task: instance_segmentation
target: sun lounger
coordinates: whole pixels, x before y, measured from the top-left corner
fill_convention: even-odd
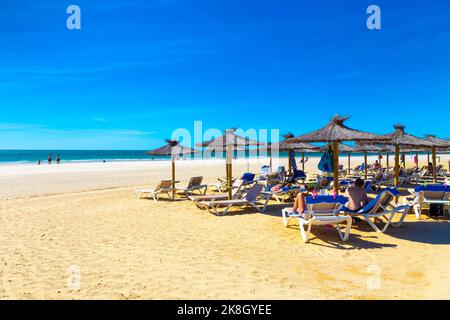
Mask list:
[[[214,201],[203,201],[198,204],[205,207],[212,213],[219,215],[224,215],[234,206],[240,206],[238,207],[249,206],[254,208],[258,211],[261,212],[266,210],[267,204],[270,198],[266,196],[262,196],[266,200],[263,202],[258,202],[258,198],[260,198],[263,186],[259,184],[254,184],[248,191],[245,197],[241,199],[222,200]],[[218,208],[225,208],[223,211],[219,212]],[[262,206],[263,208],[261,209],[257,206]]]
[[[420,219],[422,212],[422,207],[427,204],[443,204],[448,210],[450,216],[450,187],[443,185],[429,185],[427,186],[420,186],[414,189],[408,191],[414,195],[414,199],[412,203],[417,220]]]
[[[292,210],[286,209],[282,210],[284,226],[288,226],[289,218],[297,218],[299,222],[300,233],[304,242],[308,242],[310,238],[310,232],[313,225],[334,225],[340,237],[343,241],[347,241],[348,239],[352,223],[351,217],[347,216],[338,216],[339,212],[348,199],[342,196],[317,196],[315,197],[308,197],[305,199],[307,207],[306,212],[302,214],[292,213]],[[340,225],[340,224],[345,222],[346,226],[343,234]]]
[[[401,226],[411,206],[409,205],[392,205],[392,202],[395,196],[398,196],[398,191],[395,189],[385,189],[374,199],[361,209],[357,211],[353,211],[343,207],[341,211],[353,217],[361,217],[377,232],[384,233],[390,225],[397,227]],[[384,226],[380,229],[371,219],[379,219],[381,218],[385,219]],[[398,222],[393,222],[396,213],[400,213],[402,214]]]
[[[154,200],[154,201],[158,201],[161,194],[172,194],[169,198],[173,199],[173,194],[175,189],[172,186],[173,184],[171,180],[164,180],[159,183],[155,189],[140,189],[135,191],[135,194],[140,200],[144,194],[150,194]]]
[[[249,187],[253,185],[258,182],[255,179],[255,174],[251,173],[244,173],[242,177],[241,178],[242,182],[242,186],[245,187]]]
[[[189,182],[187,186],[183,187],[180,187],[176,188],[177,193],[178,192],[182,192],[184,193],[186,197],[188,197],[193,193],[196,191],[200,191],[200,194],[205,194],[208,186],[206,184],[202,184],[203,179],[202,175],[198,177],[192,177]]]
[[[225,193],[221,193],[205,195],[190,195],[188,198],[193,201],[195,205],[201,209],[206,209],[209,207],[204,205],[201,203],[207,201],[212,201],[227,200],[228,198],[228,194],[226,191]],[[239,199],[243,197],[242,184],[242,180],[237,180],[233,183],[232,188],[232,198],[235,199]]]
[[[263,194],[275,199],[279,204],[283,203],[287,200],[294,200],[297,195],[302,190],[300,186],[286,186],[284,187],[283,187],[277,191],[271,190],[267,191],[263,191]]]

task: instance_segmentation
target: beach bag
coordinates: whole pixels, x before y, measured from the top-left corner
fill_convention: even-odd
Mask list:
[[[444,205],[442,204],[437,204],[431,203],[430,206],[430,217],[443,217],[444,215]]]
[[[329,173],[333,172],[333,159],[332,155],[330,151],[328,151],[324,153],[319,163],[318,168],[323,172],[327,172]]]

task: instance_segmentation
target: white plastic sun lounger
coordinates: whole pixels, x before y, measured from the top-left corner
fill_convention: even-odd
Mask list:
[[[377,197],[364,207],[357,211],[352,211],[344,207],[341,211],[353,217],[361,217],[377,232],[384,233],[390,225],[397,227],[401,226],[406,216],[410,210],[411,205],[402,205],[398,206],[392,204],[394,197],[398,195],[398,191],[395,189],[384,189]],[[381,218],[385,219],[384,226],[380,229],[371,219],[380,219]],[[401,213],[401,216],[398,222],[392,222],[397,213]]]
[[[428,204],[442,204],[446,207],[450,216],[450,186],[446,187],[445,185],[429,185],[427,186],[420,186],[414,189],[408,191],[415,196],[415,197],[412,203],[416,217],[419,220],[422,214],[422,209],[424,205]]]
[[[206,207],[210,212],[219,215],[225,215],[233,206],[237,206],[242,207],[247,206],[255,208],[257,211],[262,212],[266,210],[267,205],[270,198],[264,195],[265,202],[258,202],[258,198],[261,194],[263,186],[259,184],[254,184],[247,192],[246,196],[241,199],[222,200],[214,201],[200,201],[199,205]],[[218,208],[226,208],[220,212]],[[258,206],[263,206],[262,210]]]
[[[172,195],[168,197],[173,200],[173,193],[175,189],[172,186],[172,181],[170,180],[164,180],[159,183],[155,189],[139,189],[134,192],[136,196],[140,199],[146,194],[150,194],[152,197],[154,201],[158,201],[160,196],[160,195],[165,194],[172,194]]]
[[[330,196],[318,196],[314,197],[308,197],[305,199],[307,207],[306,213],[300,214],[292,214],[292,210],[286,209],[282,210],[283,218],[283,222],[285,226],[288,226],[289,219],[294,217],[298,219],[300,232],[303,240],[306,244],[310,239],[311,229],[313,225],[334,225],[340,238],[344,241],[348,240],[352,224],[352,220],[350,216],[338,216],[338,213],[347,199],[347,198],[340,196],[336,197]],[[340,224],[345,222],[347,224],[343,233],[341,229]]]

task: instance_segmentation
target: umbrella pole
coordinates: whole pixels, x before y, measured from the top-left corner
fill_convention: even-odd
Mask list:
[[[338,143],[337,141],[333,141],[332,145],[333,157],[333,175],[334,185],[334,189],[336,192],[337,194],[339,191],[339,167],[338,169],[339,163],[339,158]]]
[[[389,171],[390,164],[389,161],[389,152],[387,152],[386,155],[386,159],[387,171]]]
[[[368,166],[367,168],[368,164],[368,153],[366,150],[364,155],[365,167],[365,180],[367,180],[368,176]]]
[[[434,145],[432,148],[432,154],[433,170],[433,180],[435,184],[437,181],[437,174],[436,169],[437,165],[436,158],[436,148]]]
[[[399,182],[400,157],[400,150],[399,145],[396,145],[395,148],[395,182],[395,186],[398,186]]]
[[[292,150],[289,150],[288,153],[288,160],[289,174],[291,177],[292,173],[292,165],[291,158]]]
[[[172,168],[172,186],[173,190],[172,195],[172,199],[176,198],[175,197],[175,158],[172,154],[172,164],[171,162]]]
[[[270,168],[270,172],[272,172],[272,163],[273,165],[272,161],[273,163],[272,158],[272,154],[271,145],[268,150],[269,152],[270,162],[269,164]]]
[[[430,153],[428,150],[427,155],[427,166],[430,162]]]
[[[302,153],[302,171],[305,172],[305,153]]]
[[[231,200],[232,198],[232,182],[231,184],[232,176],[232,153],[231,146],[227,146],[226,158],[226,162],[227,180],[227,185],[228,199]]]
[[[352,154],[348,153],[348,174],[352,173],[351,172],[351,155]]]

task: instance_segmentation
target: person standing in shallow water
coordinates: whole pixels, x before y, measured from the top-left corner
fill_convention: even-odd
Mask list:
[[[56,161],[59,166],[61,159],[59,154],[58,153]]]
[[[52,155],[50,155],[52,154],[48,155],[48,164],[51,165],[52,161]]]

